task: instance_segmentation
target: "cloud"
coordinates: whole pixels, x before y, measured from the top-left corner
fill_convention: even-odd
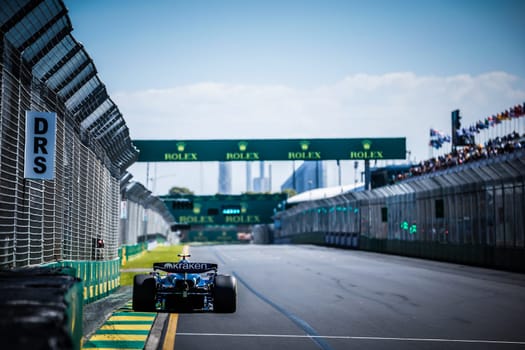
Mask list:
[[[279,85],[249,85],[206,82],[164,89],[113,93],[112,97],[123,114],[133,139],[217,139],[258,138],[407,137],[407,149],[419,160],[429,158],[428,131],[431,127],[450,133],[450,112],[455,109],[461,109],[464,125],[470,125],[477,120],[504,110],[513,105],[525,101],[525,80],[504,72],[491,72],[479,75],[429,76],[419,76],[411,72],[395,72],[380,75],[362,74],[350,75],[332,84],[308,89],[302,89]]]

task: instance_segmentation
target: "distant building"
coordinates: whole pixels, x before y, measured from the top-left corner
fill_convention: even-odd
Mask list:
[[[219,165],[219,174],[218,193],[223,194],[231,194],[232,191],[231,180],[232,167],[231,162],[220,162]]]
[[[302,165],[281,185],[281,191],[288,189],[294,189],[298,193],[304,192],[316,188],[326,187],[326,170],[323,161],[304,161]]]
[[[265,165],[264,161],[260,161],[262,162],[259,162],[260,168],[260,175],[258,178],[254,178],[253,181],[253,191],[256,192],[271,192],[271,184],[270,177],[266,177],[265,174]]]
[[[246,163],[246,192],[251,192],[253,187],[252,184],[252,179],[251,166],[252,162],[248,161]]]
[[[255,192],[259,192],[263,193],[266,192],[270,192],[269,185],[269,178],[262,178],[258,177],[260,178],[256,178],[252,181],[254,182],[253,191]]]

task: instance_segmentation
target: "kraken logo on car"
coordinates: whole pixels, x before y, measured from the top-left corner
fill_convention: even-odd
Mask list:
[[[184,259],[177,262],[159,262],[153,264],[154,272],[152,273],[135,275],[133,283],[132,307],[134,311],[152,312],[160,311],[179,312],[203,312],[232,313],[236,311],[237,285],[235,277],[217,273],[218,265],[210,263],[191,262],[185,259],[190,255],[178,255]],[[161,274],[157,270],[167,272],[167,274]]]

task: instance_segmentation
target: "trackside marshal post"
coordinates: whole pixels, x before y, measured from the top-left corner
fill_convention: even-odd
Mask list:
[[[53,180],[55,175],[55,152],[56,130],[56,113],[48,112],[26,111],[26,131],[25,158],[24,177],[30,179]]]

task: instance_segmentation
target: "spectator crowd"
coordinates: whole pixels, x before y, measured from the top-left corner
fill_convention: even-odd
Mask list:
[[[490,116],[489,116],[482,120],[478,120],[475,124],[455,130],[457,138],[467,141],[466,144],[474,144],[475,135],[480,133],[482,131],[499,125],[505,121],[516,120],[525,116],[525,102],[522,104],[518,104],[509,108],[503,112]],[[452,137],[439,130],[431,128],[430,131],[430,137],[429,146],[439,150],[444,144],[452,142]]]
[[[397,175],[397,181],[453,167],[467,163],[500,156],[501,155],[511,153],[525,149],[525,134],[521,135],[515,131],[510,134],[502,137],[497,137],[486,142],[484,146],[480,145],[471,145],[456,149],[449,153],[423,161],[411,167],[407,173]]]

